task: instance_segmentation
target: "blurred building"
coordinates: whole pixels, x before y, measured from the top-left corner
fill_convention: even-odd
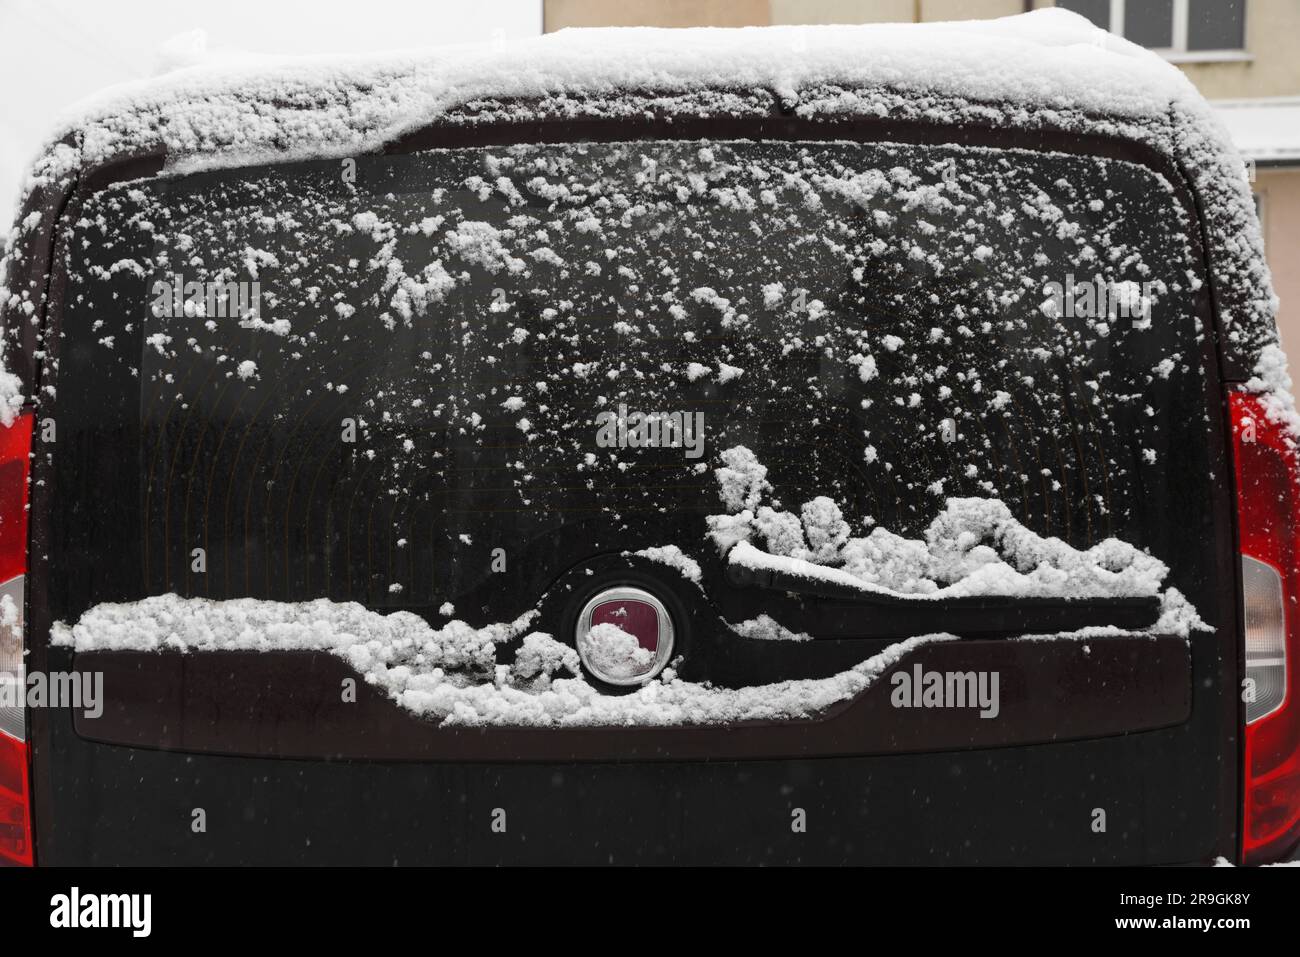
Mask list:
[[[1283,302],[1278,324],[1300,374],[1300,172],[1300,0],[543,0],[545,32],[573,26],[736,26],[782,24],[819,24],[977,19],[1006,16],[1056,4],[1082,14],[1100,26],[1154,50],[1179,67],[1215,105],[1242,154],[1254,163],[1256,193],[1274,285]]]

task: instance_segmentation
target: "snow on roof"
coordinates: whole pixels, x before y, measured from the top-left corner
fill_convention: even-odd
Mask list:
[[[1246,157],[1257,162],[1300,162],[1300,97],[1276,97],[1252,99],[1215,101],[1213,105],[1220,120],[1226,127],[1237,149]]]
[[[111,88],[76,106],[59,121],[54,141],[79,132],[81,149],[57,148],[42,173],[61,173],[70,162],[85,165],[164,145],[181,170],[214,165],[239,165],[260,160],[344,155],[370,150],[457,107],[476,100],[608,95],[627,90],[669,93],[699,90],[771,89],[788,100],[822,84],[883,88],[993,102],[1130,117],[1160,115],[1176,100],[1199,97],[1182,73],[1160,58],[1065,11],[1050,9],[998,20],[951,23],[668,30],[649,28],[577,29],[494,45],[351,57],[242,58],[205,64]]]

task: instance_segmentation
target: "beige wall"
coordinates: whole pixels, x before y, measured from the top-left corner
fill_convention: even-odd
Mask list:
[[[769,0],[543,0],[543,31],[548,32],[572,26],[645,26],[668,27],[706,26],[730,27],[752,25],[765,25],[769,23]]]
[[[1293,362],[1293,373],[1299,371],[1294,363],[1300,360],[1300,168],[1285,169],[1261,169],[1257,171],[1255,190],[1262,198],[1261,206],[1266,253],[1275,289],[1282,302],[1278,322],[1284,345]]]
[[[916,0],[771,0],[770,7],[771,22],[775,24],[810,24],[914,21]]]
[[[544,29],[548,32],[568,26],[734,26],[780,24],[814,24],[928,21],[1000,17],[1023,12],[1026,0],[694,0],[544,0]]]
[[[982,19],[1013,15],[1025,11],[1025,0],[771,0],[771,22],[778,24],[806,24],[927,21]]]

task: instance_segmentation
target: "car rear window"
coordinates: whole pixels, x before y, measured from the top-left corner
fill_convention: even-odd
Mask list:
[[[1194,227],[1167,180],[1143,166],[1115,159],[1015,150],[845,142],[653,141],[468,148],[214,173],[112,186],[85,202],[70,245],[58,385],[65,454],[83,464],[58,473],[67,500],[107,484],[97,518],[55,517],[63,618],[96,603],[170,591],[193,596],[360,600],[373,607],[439,607],[483,584],[499,555],[535,548],[515,597],[525,607],[560,569],[544,544],[560,534],[585,536],[605,549],[675,544],[691,555],[710,548],[704,518],[723,509],[714,472],[724,451],[743,445],[767,468],[775,500],[794,508],[817,495],[836,500],[851,526],[919,538],[951,495],[1000,499],[1026,527],[1083,549],[1115,535],[1173,565],[1172,583],[1193,591],[1208,575],[1206,494],[1213,479],[1206,418],[1211,382]]]

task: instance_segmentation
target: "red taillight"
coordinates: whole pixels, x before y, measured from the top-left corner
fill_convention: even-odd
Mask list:
[[[30,820],[30,791],[28,777],[27,745],[5,734],[0,733],[0,866],[7,865],[32,866],[33,854]]]
[[[33,416],[24,412],[8,427],[0,426],[0,864],[33,864],[28,749],[25,743],[26,671],[23,656],[25,587],[27,564],[28,478]]]
[[[1244,599],[1246,654],[1246,724],[1244,736],[1244,780],[1243,855],[1246,863],[1266,863],[1276,859],[1300,842],[1300,703],[1297,699],[1297,672],[1300,668],[1300,453],[1285,427],[1270,420],[1259,396],[1235,392],[1229,397],[1233,424],[1238,517]]]
[[[27,530],[28,478],[34,416],[30,413],[22,413],[7,427],[0,425],[0,583],[26,573],[27,567]]]

